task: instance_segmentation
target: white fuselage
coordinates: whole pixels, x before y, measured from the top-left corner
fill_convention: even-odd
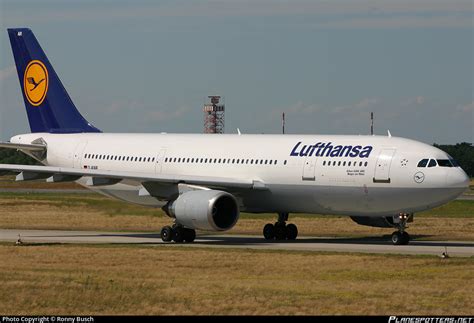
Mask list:
[[[468,184],[468,177],[460,167],[417,167],[422,159],[445,160],[451,159],[445,152],[426,144],[404,138],[375,136],[301,135],[235,135],[193,134],[108,134],[98,133],[64,134],[34,133],[12,137],[11,143],[29,143],[41,137],[47,145],[47,156],[43,164],[51,166],[134,172],[208,176],[253,180],[266,188],[265,190],[245,190],[233,192],[239,202],[241,210],[249,212],[272,212],[315,213],[366,216],[384,216],[421,211],[441,205],[455,198],[465,190]],[[141,183],[130,181],[124,181],[119,184],[90,188],[103,194],[138,204],[159,207],[167,203],[150,196],[140,196]],[[77,181],[86,187],[86,178]]]

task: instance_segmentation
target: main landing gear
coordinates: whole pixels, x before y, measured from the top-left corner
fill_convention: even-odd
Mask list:
[[[398,218],[394,218],[394,224],[398,229],[398,231],[393,232],[391,238],[393,244],[396,245],[406,245],[408,244],[410,240],[410,236],[409,235],[405,230],[407,226],[406,225],[409,219],[410,219],[410,215],[402,213],[403,214],[399,214]]]
[[[263,233],[265,240],[271,240],[275,239],[278,240],[295,240],[298,234],[298,230],[296,225],[292,224],[285,224],[288,219],[288,213],[278,213],[278,221],[274,224],[269,223],[264,226]]]
[[[164,242],[168,242],[173,241],[179,243],[184,242],[182,241],[188,242],[192,242],[195,240],[196,234],[195,230],[186,228],[180,225],[176,224],[172,225],[174,226],[166,226],[162,228],[161,233],[161,237]]]

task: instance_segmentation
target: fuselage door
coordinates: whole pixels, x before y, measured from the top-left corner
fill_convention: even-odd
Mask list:
[[[390,170],[392,159],[394,155],[396,150],[394,149],[383,149],[380,153],[377,160],[375,168],[375,172],[373,180],[374,182],[385,183],[390,183]]]
[[[156,158],[155,169],[155,173],[158,174],[162,172],[162,167],[163,165],[166,152],[166,148],[161,148]]]
[[[85,149],[87,145],[87,140],[85,140],[79,142],[74,151],[73,162],[73,167],[76,168],[82,168],[82,161],[84,154]]]
[[[302,180],[309,181],[314,181],[315,179],[315,172],[316,158],[312,157],[307,157],[305,161],[304,162],[302,178]]]

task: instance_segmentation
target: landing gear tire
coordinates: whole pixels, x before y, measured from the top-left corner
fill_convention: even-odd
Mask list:
[[[408,233],[406,232],[404,232],[396,231],[392,233],[391,239],[393,244],[396,245],[406,245],[409,243],[410,237]]]
[[[403,233],[402,231],[402,245],[408,245],[410,240],[410,237],[408,233],[404,231]]]
[[[298,230],[296,225],[292,224],[288,224],[286,227],[287,235],[287,239],[290,240],[295,240],[298,234]]]
[[[161,233],[161,238],[163,241],[164,242],[168,242],[172,241],[173,234],[173,230],[170,226],[166,226],[162,228]]]
[[[177,243],[180,243],[184,241],[184,228],[180,227],[177,227],[173,229],[173,241]]]
[[[183,231],[183,237],[186,242],[190,243],[194,241],[196,237],[196,234],[195,230],[191,229],[184,228]]]
[[[175,242],[180,243],[184,241],[188,242],[192,242],[195,240],[196,236],[196,231],[192,229],[185,228],[182,226],[174,224],[172,227],[168,226],[163,227],[160,234],[163,241],[166,242],[174,241]]]
[[[278,221],[274,224],[269,223],[264,226],[263,231],[263,235],[266,240],[295,240],[298,234],[298,230],[296,225],[292,224],[286,224],[286,221],[288,221],[288,213],[278,213]]]
[[[396,231],[392,233],[391,239],[393,244],[395,245],[399,245],[401,244],[402,236],[400,232]]]
[[[287,228],[285,224],[286,223],[280,223],[276,222],[274,228],[275,226],[275,239],[278,240],[286,240],[287,236]]]
[[[275,238],[275,228],[273,224],[269,223],[264,226],[263,231],[264,238],[267,240],[271,240]]]

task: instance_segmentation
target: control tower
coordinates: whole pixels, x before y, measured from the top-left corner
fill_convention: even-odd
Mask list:
[[[220,134],[224,133],[224,120],[225,104],[219,104],[221,96],[208,96],[210,103],[204,104],[203,108],[204,116],[204,133],[215,133]]]

